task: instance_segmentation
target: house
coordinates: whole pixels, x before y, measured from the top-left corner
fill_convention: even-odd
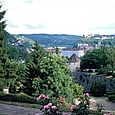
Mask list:
[[[74,54],[69,58],[68,63],[68,65],[72,72],[72,76],[75,76],[76,71],[80,68],[80,61],[81,61],[77,55],[75,54]]]
[[[85,54],[84,51],[85,50],[74,48],[65,48],[67,49],[63,49],[61,52],[61,54],[62,56],[70,58],[73,54],[75,54],[79,57],[83,56]]]

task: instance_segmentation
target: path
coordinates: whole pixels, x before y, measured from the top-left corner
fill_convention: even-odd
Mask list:
[[[29,108],[16,106],[3,104],[0,104],[0,115],[36,115],[34,114],[39,113],[39,115],[42,115],[42,113],[39,109]]]
[[[108,101],[108,98],[106,97],[92,97],[91,99],[92,103],[91,108],[92,108],[96,109],[95,105],[96,107],[96,103],[100,103],[103,107],[105,110],[114,111],[115,113],[115,103]]]

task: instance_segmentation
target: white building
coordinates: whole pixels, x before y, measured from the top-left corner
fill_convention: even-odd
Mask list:
[[[79,57],[83,56],[85,54],[84,50],[79,50],[75,48],[71,48],[73,49],[63,49],[61,53],[62,56],[70,58],[73,54],[75,54]]]

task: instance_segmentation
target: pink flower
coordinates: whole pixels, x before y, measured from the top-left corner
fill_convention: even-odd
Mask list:
[[[56,106],[53,106],[50,108],[55,109],[56,109]]]
[[[102,114],[105,115],[115,115],[113,113],[109,113],[107,114]]]
[[[45,95],[43,94],[41,94],[41,97],[45,98]]]
[[[37,112],[35,115],[39,115]]]
[[[44,109],[48,109],[49,107],[50,106],[46,105],[45,104]]]
[[[50,103],[49,102],[48,107],[52,106],[52,103]]]
[[[85,93],[84,96],[89,96],[89,93]]]
[[[69,115],[67,113],[63,113],[63,115]]]
[[[71,105],[70,109],[73,111],[74,108],[75,110],[75,105]]]
[[[36,99],[39,100],[41,99],[41,96],[40,96]]]
[[[49,99],[48,95],[44,96],[46,95],[42,94],[36,99],[39,100],[42,98]]]
[[[45,99],[49,99],[49,96],[47,95],[46,94]]]
[[[56,107],[57,106],[53,106],[51,107],[53,112],[55,111]]]

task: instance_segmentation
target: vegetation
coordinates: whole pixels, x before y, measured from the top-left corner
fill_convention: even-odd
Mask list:
[[[59,103],[64,104],[64,105],[73,103],[73,101],[75,97],[79,97],[81,102],[76,109],[76,107],[75,106],[75,111],[72,112],[75,114],[82,114],[87,115],[89,112],[89,100],[88,95],[80,96],[83,95],[83,87],[77,83],[74,83],[70,75],[70,70],[67,64],[67,60],[59,54],[59,52],[57,48],[56,49],[56,53],[54,54],[46,52],[38,43],[39,42],[35,41],[34,45],[30,47],[29,45],[30,50],[31,49],[29,53],[26,51],[26,47],[24,47],[28,44],[22,41],[24,45],[20,44],[17,45],[21,47],[14,46],[9,45],[9,41],[5,41],[5,37],[7,34],[4,30],[6,25],[4,20],[2,21],[6,12],[7,11],[1,11],[0,14],[0,91],[3,91],[4,88],[9,88],[9,94],[0,93],[0,98],[1,100],[23,102],[36,103],[36,101],[35,97],[36,97],[41,94],[49,95],[49,97],[51,97],[50,101],[55,103],[55,101],[57,98]],[[112,75],[114,75],[113,71],[114,73],[115,67],[114,69],[115,64],[114,59],[115,61],[115,53],[114,48],[108,48],[102,47],[99,49],[97,49],[90,52],[87,52],[85,56],[82,57],[81,65],[81,69],[99,69],[100,71],[108,73],[111,69],[112,71]],[[97,82],[91,85],[91,92],[95,93],[94,94],[99,96],[99,94],[103,95],[105,92],[105,86],[99,82]],[[101,89],[101,94],[99,91],[98,93],[97,89]],[[24,60],[24,62],[20,61],[18,60]],[[65,38],[65,35],[61,36]],[[0,8],[2,7],[1,5]],[[72,36],[75,37],[77,36]]]
[[[90,89],[90,93],[95,96],[103,96],[106,92],[106,88],[105,84],[104,84],[100,81],[96,81],[94,82],[93,82]]]
[[[113,91],[109,92],[111,91],[107,92],[108,100],[111,101],[115,101],[115,91]]]
[[[84,38],[77,42],[80,43],[84,43],[89,45],[90,46],[94,46],[95,48],[96,45],[100,45],[97,43],[101,43],[101,46],[108,47],[114,47],[115,45],[115,35],[111,36],[113,35],[109,35],[109,39],[101,39],[102,35],[96,37],[99,37],[99,39],[97,39],[94,37],[92,37],[84,39]],[[108,36],[107,35],[107,37],[108,37]],[[77,45],[76,44],[76,46],[77,46]]]
[[[99,74],[102,73],[106,74],[110,73],[111,70],[111,75],[112,75],[115,69],[115,65],[114,67],[115,63],[114,61],[115,59],[115,52],[114,48],[105,47],[101,47],[98,49],[96,49],[92,51],[87,52],[81,59],[80,67],[82,70],[85,69],[97,69]]]
[[[43,49],[38,43],[37,41],[35,42],[33,47],[29,48],[31,49],[30,53],[27,53],[28,57],[26,55],[25,58],[25,62],[23,63],[17,61],[19,61],[20,53],[18,47],[14,46],[9,46],[5,47],[5,42],[3,39],[4,35],[3,37],[2,30],[1,32],[2,40],[1,45],[2,43],[1,48],[2,46],[0,61],[4,64],[1,64],[1,83],[0,81],[1,86],[1,90],[5,89],[4,88],[4,86],[8,86],[10,89],[9,88],[10,93],[14,93],[16,94],[21,92],[22,93],[26,93],[27,95],[34,96],[34,97],[39,95],[40,94],[45,93],[43,94],[48,94],[52,97],[57,98],[61,96],[63,96],[66,100],[67,101],[71,103],[73,102],[74,96],[80,95],[81,94],[80,87],[81,89],[81,85],[79,88],[76,84],[73,88],[73,83],[72,79],[70,76],[70,70],[67,64],[67,60],[66,59],[61,57],[61,56],[58,52],[58,50],[56,54],[49,53],[44,50]],[[4,83],[7,82],[7,84],[3,84],[2,86],[2,83]],[[5,49],[9,48],[9,50],[8,51]],[[3,58],[5,60],[2,60],[2,56]],[[74,92],[77,91],[77,93]],[[3,26],[2,24],[1,27]],[[8,56],[7,54],[8,52]]]
[[[32,97],[25,94],[13,94],[9,93],[11,94],[5,94],[7,93],[0,92],[0,100],[3,101],[7,101],[18,102],[27,103],[38,104],[38,103],[35,97]]]
[[[7,43],[4,39],[5,37],[4,30],[6,26],[5,21],[3,21],[4,16],[6,12],[7,11],[1,11],[0,14],[0,81],[1,87],[0,89],[3,89],[3,87],[10,87],[10,85],[14,83],[16,77],[16,73],[15,75],[16,71],[15,68],[16,64],[12,62],[10,62],[9,58],[8,60],[7,49],[6,45]],[[0,5],[0,10],[2,6],[3,5]]]
[[[69,48],[74,46],[76,42],[77,41],[81,40],[82,36],[73,35],[61,34],[19,34],[19,36],[23,36],[28,38],[32,40],[39,41],[40,44],[44,47],[53,47],[60,46]]]

